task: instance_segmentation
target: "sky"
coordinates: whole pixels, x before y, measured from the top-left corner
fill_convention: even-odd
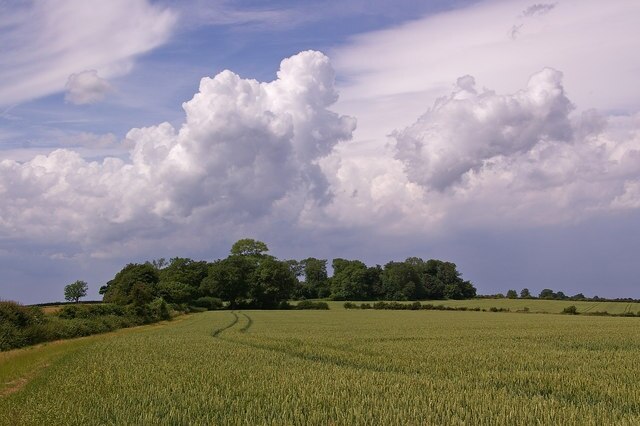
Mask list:
[[[248,237],[266,242],[274,255],[282,259],[314,257],[361,259],[371,266],[414,256],[452,261],[483,295],[528,287],[535,295],[544,288],[601,297],[640,297],[640,83],[640,29],[638,0],[576,0],[296,1],[114,0],[107,2],[72,0],[0,1],[0,298],[32,303],[62,300],[64,286],[78,279],[89,282],[89,299],[98,299],[98,289],[127,263],[180,256],[209,261],[226,256],[233,241]]]

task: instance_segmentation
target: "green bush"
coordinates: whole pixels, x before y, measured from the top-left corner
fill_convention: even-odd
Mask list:
[[[192,302],[193,306],[204,308],[208,310],[214,310],[221,309],[224,305],[222,300],[218,298],[214,297],[201,297]]]
[[[329,305],[325,302],[319,301],[320,302],[306,301],[300,301],[295,307],[295,309],[302,310],[312,309],[315,310],[327,310],[329,309]]]
[[[36,324],[44,321],[44,314],[41,308],[24,306],[16,302],[10,301],[0,301],[0,323],[7,323],[17,327],[25,327],[32,324]]]
[[[125,310],[124,306],[108,303],[96,304],[88,305],[84,304],[76,305],[64,305],[57,314],[61,318],[65,319],[84,318],[94,318],[109,315],[116,315],[120,316],[125,315]]]
[[[571,305],[563,309],[562,313],[565,314],[573,315],[577,315],[578,314],[577,309],[575,305]]]

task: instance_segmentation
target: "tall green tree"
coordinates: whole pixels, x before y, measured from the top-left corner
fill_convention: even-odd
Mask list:
[[[384,267],[381,277],[382,288],[384,289],[384,298],[390,300],[416,300],[424,297],[425,293],[422,281],[417,268],[410,262],[389,262]]]
[[[78,280],[64,287],[64,292],[65,300],[69,301],[73,301],[78,303],[79,299],[86,296],[88,288],[88,284],[84,281]]]
[[[348,260],[340,258],[333,259],[332,265],[334,272],[331,280],[332,298],[336,300],[367,300],[371,298],[372,291],[367,280],[367,266],[362,262],[358,260]]]
[[[327,260],[310,257],[300,262],[303,268],[304,283],[301,286],[300,294],[305,298],[321,298],[328,297],[331,292],[329,287],[327,269]]]
[[[426,299],[440,299],[444,298],[461,299],[472,298],[476,296],[476,290],[470,281],[463,280],[459,271],[455,263],[442,261],[435,259],[431,259],[426,262],[424,270],[425,274],[424,278]]]
[[[194,300],[200,296],[200,286],[203,280],[208,274],[208,264],[204,261],[197,261],[187,258],[176,257],[171,259],[167,265],[158,271],[159,278],[158,293],[166,301],[172,303],[187,303]]]
[[[257,266],[255,262],[246,256],[232,255],[225,259],[216,261],[209,265],[208,274],[202,281],[200,287],[201,293],[206,296],[216,297],[229,302],[231,307],[235,307],[239,301],[247,298],[253,274]]]
[[[246,256],[256,256],[258,257],[266,255],[269,250],[265,243],[254,239],[245,238],[237,241],[232,246],[230,252],[231,255]]]
[[[540,292],[538,297],[541,299],[554,299],[556,296],[555,292],[551,289],[545,288]]]
[[[152,298],[157,295],[159,278],[157,269],[152,265],[148,263],[144,264],[137,264],[131,263],[126,266],[111,280],[106,285],[101,291],[103,292],[103,301],[111,303],[122,304],[124,305],[136,302],[147,298],[147,295]]]
[[[277,306],[280,302],[285,301],[290,297],[295,287],[297,281],[295,276],[286,262],[279,261],[274,258],[268,257],[260,262],[252,275],[249,290],[249,295],[254,306],[261,308],[272,308]]]

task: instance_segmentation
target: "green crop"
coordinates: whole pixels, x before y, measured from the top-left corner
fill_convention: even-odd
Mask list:
[[[87,339],[40,370],[22,390],[0,397],[0,424],[213,424],[272,425],[515,424],[640,424],[640,371],[637,364],[640,351],[640,323],[637,318],[510,314],[471,312],[344,310],[335,308],[328,311],[224,311],[199,313],[169,324]],[[21,357],[10,353],[0,360],[0,370]]]

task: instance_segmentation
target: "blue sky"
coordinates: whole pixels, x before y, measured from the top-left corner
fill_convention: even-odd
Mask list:
[[[33,2],[0,1],[0,278],[0,297],[30,303],[62,299],[63,286],[79,278],[89,282],[92,295],[127,262],[183,255],[208,260],[225,256],[232,241],[247,236],[265,240],[278,258],[348,257],[374,264],[414,256],[452,260],[483,294],[529,287],[534,293],[544,288],[611,297],[640,297],[637,262],[640,197],[640,73],[638,16],[640,5],[632,0],[483,1],[319,2],[112,1],[107,3],[66,0]]]

